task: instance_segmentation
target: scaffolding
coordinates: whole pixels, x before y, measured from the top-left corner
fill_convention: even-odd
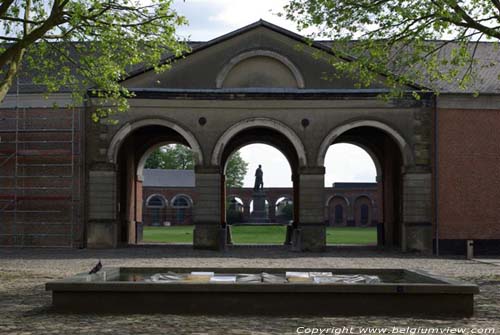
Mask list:
[[[80,214],[80,154],[81,122],[78,110],[67,108],[34,108],[20,105],[18,90],[16,98],[16,108],[0,109],[0,246],[28,246],[73,247],[81,244],[81,234],[79,222]]]

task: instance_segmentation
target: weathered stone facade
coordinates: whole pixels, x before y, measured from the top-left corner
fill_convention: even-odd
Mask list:
[[[199,197],[194,212],[196,247],[220,248],[225,235],[225,205],[224,168],[227,159],[234,150],[244,145],[257,142],[270,144],[281,150],[290,162],[294,183],[295,220],[293,240],[299,250],[322,250],[325,244],[324,199],[324,157],[330,144],[345,142],[359,144],[376,158],[384,191],[384,225],[387,245],[430,252],[433,240],[416,243],[407,240],[407,225],[413,231],[427,230],[433,219],[425,209],[431,206],[431,190],[427,184],[414,184],[411,180],[430,179],[429,127],[422,127],[422,120],[430,120],[432,96],[418,101],[408,98],[396,101],[382,101],[377,97],[384,85],[358,90],[350,79],[343,78],[333,81],[321,80],[322,73],[330,70],[328,63],[312,56],[318,47],[305,47],[304,51],[296,50],[297,37],[280,31],[265,23],[260,23],[198,50],[176,63],[167,74],[157,75],[151,72],[137,73],[124,83],[136,93],[128,113],[117,115],[117,126],[88,123],[87,161],[89,174],[104,170],[115,174],[119,181],[118,188],[128,196],[118,197],[122,214],[114,224],[123,229],[138,222],[136,199],[132,194],[137,182],[128,171],[135,171],[147,148],[169,142],[188,144],[197,155],[196,184]],[[111,187],[101,195],[114,197],[116,190]],[[232,78],[226,89],[224,75]],[[403,196],[422,195],[416,200]],[[424,210],[416,210],[417,202]],[[100,225],[107,221],[88,223]],[[428,236],[418,233],[412,237]],[[249,75],[252,83],[245,82]],[[284,67],[289,69],[287,78]]]

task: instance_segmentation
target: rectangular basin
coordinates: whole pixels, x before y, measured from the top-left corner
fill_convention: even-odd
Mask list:
[[[473,315],[473,298],[479,291],[476,285],[434,276],[421,272],[402,269],[368,269],[246,268],[147,268],[117,267],[115,268],[104,268],[96,274],[91,275],[84,273],[68,278],[47,283],[46,290],[52,291],[53,307],[60,312],[97,313],[157,313],[180,314],[225,315],[334,316],[339,315],[367,315],[464,317]],[[214,272],[219,275],[242,274],[259,274],[263,272],[284,277],[285,272],[330,272],[334,275],[358,275],[377,276],[381,282],[373,283],[325,283],[303,282],[270,283],[186,282],[157,282],[145,281],[154,274],[172,272],[183,274],[194,272]]]

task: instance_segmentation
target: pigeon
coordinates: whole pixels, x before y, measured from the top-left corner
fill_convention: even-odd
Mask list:
[[[102,266],[102,264],[100,260],[99,261],[90,271],[89,274],[94,274],[101,270]]]

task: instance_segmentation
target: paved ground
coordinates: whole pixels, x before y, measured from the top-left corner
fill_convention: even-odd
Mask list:
[[[474,260],[476,260],[476,261],[489,264],[500,266],[500,258],[495,259],[493,258],[479,258]]]
[[[352,327],[353,333],[359,333],[359,327],[438,327],[446,331],[447,327],[463,327],[467,330],[479,327],[495,327],[496,333],[500,332],[500,266],[492,264],[455,258],[424,258],[419,256],[370,250],[346,249],[334,249],[322,254],[294,253],[275,248],[235,248],[223,254],[209,251],[194,251],[184,246],[170,247],[149,246],[145,247],[99,251],[93,250],[14,249],[0,249],[0,334],[215,334],[297,334],[297,327],[326,327],[333,331],[332,327]],[[197,317],[158,314],[117,316],[107,315],[68,315],[56,313],[50,310],[51,296],[44,289],[44,283],[90,269],[100,257],[105,266],[188,266],[259,267],[362,267],[403,268],[424,270],[434,274],[453,277],[477,283],[482,291],[475,299],[476,316],[469,319],[435,319],[368,317],[289,318],[283,317]]]

